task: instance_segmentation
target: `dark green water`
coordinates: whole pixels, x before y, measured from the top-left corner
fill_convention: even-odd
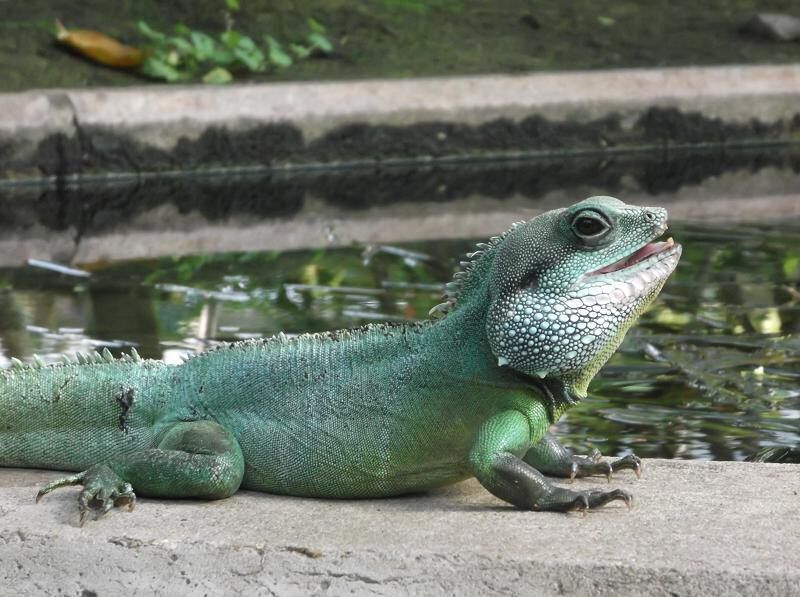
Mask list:
[[[609,454],[634,450],[641,456],[741,460],[764,445],[800,445],[800,222],[763,225],[694,226],[676,222],[670,230],[685,249],[681,264],[659,299],[590,388],[591,398],[570,412],[557,426],[569,444],[582,451],[594,446]],[[133,262],[97,267],[90,277],[74,277],[31,266],[0,271],[0,358],[6,366],[10,357],[25,359],[35,353],[50,362],[62,354],[108,346],[115,354],[134,344],[143,356],[178,362],[182,355],[217,343],[283,331],[293,333],[348,327],[371,321],[423,318],[440,297],[442,284],[450,278],[460,257],[480,239],[277,253],[243,253]]]

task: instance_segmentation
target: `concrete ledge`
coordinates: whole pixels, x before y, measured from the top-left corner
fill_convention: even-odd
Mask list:
[[[223,87],[158,87],[49,91],[0,94],[0,155],[5,157],[0,179],[30,179],[40,175],[56,177],[245,165],[266,167],[302,163],[362,163],[366,160],[436,160],[468,155],[489,156],[605,152],[636,148],[753,142],[794,141],[800,94],[800,65],[625,70],[434,79],[246,85]]]
[[[352,501],[312,500],[243,492],[226,501],[208,502],[142,500],[133,513],[115,512],[80,529],[74,526],[76,515],[75,491],[63,490],[34,506],[35,488],[58,474],[0,469],[0,582],[20,594],[184,594],[195,595],[274,594],[278,595],[361,594],[487,595],[492,594],[581,595],[800,595],[800,508],[800,469],[795,465],[649,460],[642,480],[620,473],[611,485],[630,489],[638,500],[632,511],[616,504],[584,516],[521,512],[505,506],[472,481],[426,495],[384,500]],[[579,480],[576,487],[608,487],[604,480]]]
[[[420,120],[448,120],[478,124],[497,117],[523,118],[533,111],[548,118],[588,120],[604,116],[611,109],[638,110],[647,105],[702,111],[710,116],[747,122],[753,117],[771,121],[795,113],[798,107],[788,107],[787,100],[800,94],[800,65],[638,69],[473,77],[245,85],[225,87],[156,87],[77,91],[65,91],[74,106],[76,119],[84,126],[112,126],[130,130],[181,122],[198,132],[209,126],[236,123],[240,126],[253,122],[297,122],[309,139],[347,123],[358,122],[405,125]],[[758,104],[748,101],[758,96]]]

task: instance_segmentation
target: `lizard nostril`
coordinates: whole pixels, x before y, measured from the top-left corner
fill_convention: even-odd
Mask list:
[[[649,222],[655,222],[657,218],[657,216],[654,212],[648,211],[646,211],[644,215],[646,221]]]

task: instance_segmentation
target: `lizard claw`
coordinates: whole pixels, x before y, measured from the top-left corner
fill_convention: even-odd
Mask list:
[[[609,491],[595,491],[591,490],[584,492],[585,498],[584,503],[587,504],[586,509],[593,509],[604,505],[612,501],[619,500],[625,502],[626,506],[630,509],[633,502],[632,495],[621,489],[616,489]]]
[[[35,500],[37,504],[42,500],[44,496],[56,489],[63,487],[83,484],[86,474],[85,472],[69,476],[53,481],[38,491]]]
[[[81,473],[63,478],[50,483],[39,491],[36,498],[37,503],[47,494],[56,489],[67,486],[82,485],[83,489],[78,497],[79,515],[79,525],[83,526],[93,510],[96,519],[105,514],[114,507],[127,506],[129,511],[134,508],[136,497],[131,484],[123,480],[106,465],[97,465]]]
[[[584,514],[588,511],[601,507],[613,501],[623,501],[630,510],[634,501],[632,495],[621,489],[615,489],[608,491],[587,490],[581,491],[576,491],[560,488],[556,488],[550,496],[550,502],[546,509],[550,510],[571,511],[577,511]]]
[[[634,454],[629,454],[611,462],[611,466],[612,470],[617,470],[630,469],[636,474],[637,478],[641,478],[644,467],[643,461],[639,457]]]
[[[610,482],[613,471],[614,470],[612,464],[602,459],[597,450],[594,450],[591,454],[585,457],[579,456],[573,456],[572,461],[570,479],[577,477],[583,477],[593,475],[605,475],[609,482]]]
[[[621,458],[611,461],[603,460],[599,451],[595,449],[587,456],[573,456],[572,461],[569,478],[582,477],[593,475],[604,475],[609,483],[614,473],[620,470],[630,469],[640,478],[644,467],[643,462],[639,457],[633,454],[629,454]]]

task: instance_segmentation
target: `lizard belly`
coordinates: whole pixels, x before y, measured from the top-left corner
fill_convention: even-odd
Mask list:
[[[368,401],[359,401],[359,408],[350,407],[344,412],[308,417],[298,413],[265,419],[251,418],[236,425],[245,432],[239,437],[245,458],[244,487],[274,493],[320,497],[380,497],[425,490],[457,482],[469,477],[468,454],[477,428],[489,415],[488,403],[474,402],[464,403],[455,399],[437,401],[437,411],[413,407],[407,399],[402,408],[388,409],[384,401],[380,406],[370,406]]]
[[[247,440],[242,445],[245,456],[244,487],[274,493],[320,497],[379,497],[424,490],[460,481],[468,477],[467,459],[471,438],[442,428],[426,429],[411,424],[402,426],[378,421],[373,418],[367,421],[335,422],[331,425],[317,425],[311,430],[305,430],[282,421],[267,421],[262,428],[266,431],[260,446],[249,447]]]

